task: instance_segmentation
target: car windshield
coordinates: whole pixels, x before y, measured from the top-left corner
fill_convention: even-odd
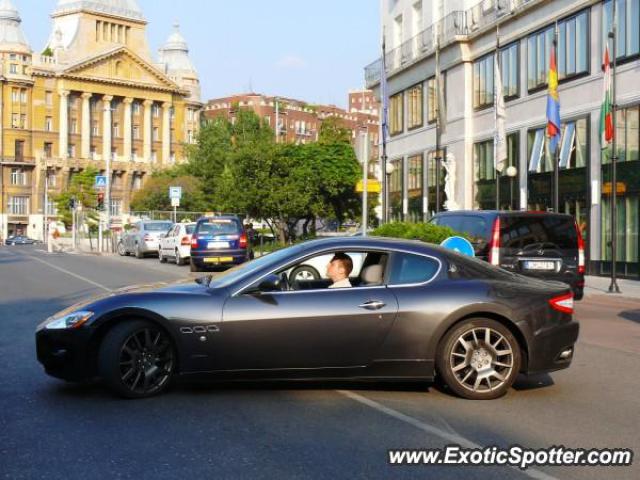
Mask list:
[[[237,222],[237,221],[229,219],[223,219],[219,220],[213,220],[200,223],[198,227],[198,236],[208,236],[232,234],[236,234],[240,232],[240,227]]]
[[[209,288],[217,288],[226,287],[237,281],[244,279],[256,271],[265,268],[275,268],[290,256],[294,256],[305,249],[304,244],[299,244],[294,246],[286,248],[273,252],[237,266],[223,272],[213,278],[209,283]]]
[[[171,228],[172,224],[168,222],[169,223],[149,223],[145,224],[143,229],[146,231],[161,232],[165,232]]]

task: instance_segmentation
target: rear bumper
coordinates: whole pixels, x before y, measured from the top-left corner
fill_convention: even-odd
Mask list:
[[[569,322],[542,330],[536,334],[528,346],[529,350],[528,354],[529,360],[525,373],[530,375],[559,370],[569,367],[573,359],[575,344],[577,340],[579,331],[579,323],[573,320]],[[568,357],[562,358],[561,354],[571,349],[571,353]]]
[[[190,255],[191,262],[198,267],[211,267],[221,265],[234,265],[243,263],[249,259],[249,251],[246,249],[236,249],[232,250],[191,250]],[[208,259],[217,259],[215,260],[206,260]]]

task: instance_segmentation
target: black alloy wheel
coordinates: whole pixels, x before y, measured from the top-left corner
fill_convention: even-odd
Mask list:
[[[98,362],[99,372],[107,385],[120,395],[127,398],[143,398],[158,394],[165,390],[168,386],[175,369],[176,362],[174,349],[171,340],[166,332],[151,322],[140,320],[135,320],[118,324],[108,333],[100,347]]]

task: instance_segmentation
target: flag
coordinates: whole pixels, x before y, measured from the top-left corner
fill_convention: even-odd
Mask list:
[[[609,147],[609,146],[613,140],[614,134],[612,108],[612,84],[609,53],[607,45],[604,55],[604,71],[603,94],[603,100],[601,105],[600,120],[600,129],[601,147],[603,150]]]
[[[548,90],[546,116],[547,116],[547,136],[550,142],[549,144],[550,152],[554,154],[560,139],[560,105],[558,93],[558,76],[556,64],[555,47],[555,43],[551,50],[548,78]]]
[[[495,63],[495,90],[494,97],[496,129],[494,143],[494,159],[495,163],[494,167],[498,172],[502,172],[506,165],[507,155],[507,150],[505,126],[506,113],[501,76],[498,59],[496,56]]]
[[[381,68],[380,90],[382,109],[381,127],[382,129],[382,144],[386,146],[386,142],[389,130],[388,125],[388,95],[387,88],[386,65],[386,53],[385,38],[383,33],[382,49]]]

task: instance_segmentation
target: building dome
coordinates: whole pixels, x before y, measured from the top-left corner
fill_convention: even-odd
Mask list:
[[[30,47],[22,30],[20,25],[21,19],[18,11],[10,0],[0,0],[0,48],[4,50],[10,50],[31,51]]]
[[[159,61],[165,74],[183,88],[190,92],[190,99],[194,101],[199,101],[200,97],[200,88],[198,74],[189,57],[189,49],[186,41],[180,32],[178,24],[174,24],[174,30],[165,43],[159,50]]]
[[[144,17],[141,9],[138,5],[136,0],[58,0],[57,6],[53,13],[54,16],[81,10],[95,12],[93,13],[112,15],[128,19],[140,21],[144,21]]]

